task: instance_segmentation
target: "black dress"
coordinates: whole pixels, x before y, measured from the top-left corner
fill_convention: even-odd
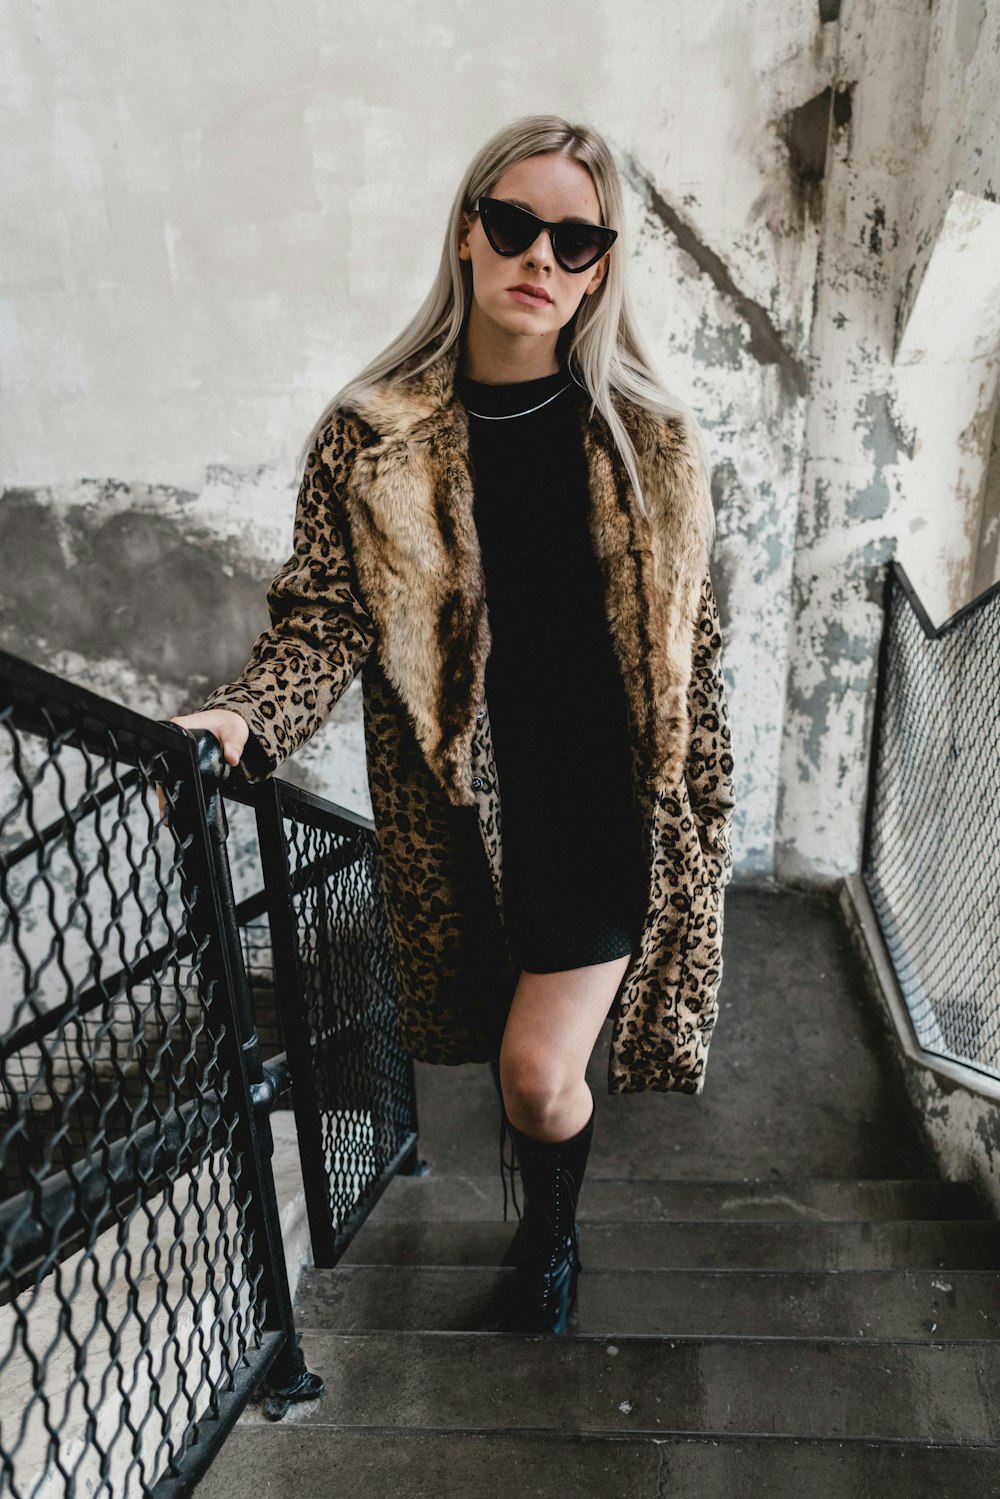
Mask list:
[[[527,382],[492,386],[458,375],[455,389],[469,411],[470,453],[475,489],[475,516],[483,560],[492,646],[486,670],[486,689],[501,801],[505,928],[515,964],[530,972],[551,972],[609,961],[636,950],[646,906],[649,882],[632,788],[629,731],[624,685],[606,616],[602,578],[588,528],[588,475],[580,421],[581,389],[563,373]]]

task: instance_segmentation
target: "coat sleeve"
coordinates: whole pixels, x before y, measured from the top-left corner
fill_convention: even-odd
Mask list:
[[[698,822],[701,840],[710,871],[718,887],[727,886],[732,876],[731,827],[736,802],[730,719],[722,661],[722,642],[719,615],[710,575],[707,569],[703,578],[695,630],[691,679],[688,694],[691,736],[686,775],[690,804]]]
[[[361,668],[375,641],[375,625],[357,586],[348,522],[341,495],[353,455],[363,439],[357,422],[338,412],[318,437],[307,458],[297,500],[293,531],[293,553],[271,581],[266,595],[271,624],[254,641],[248,663],[238,678],[215,689],[200,707],[234,710],[246,720],[251,733],[239,765],[248,782],[262,781],[316,732]]]

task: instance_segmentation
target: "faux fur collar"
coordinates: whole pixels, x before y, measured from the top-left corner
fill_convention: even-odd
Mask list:
[[[370,430],[370,440],[357,452],[344,497],[349,514],[358,582],[378,629],[380,659],[387,677],[408,709],[427,762],[454,804],[472,805],[472,751],[491,640],[468,457],[468,417],[454,389],[458,350],[455,346],[417,376],[392,375],[368,390],[350,406]],[[680,416],[660,422],[628,402],[619,407],[635,443],[649,520],[642,516],[604,418],[589,415],[589,401],[581,391],[580,414],[589,471],[591,534],[604,579],[606,611],[646,771],[659,791],[681,777],[690,743],[687,704],[694,626],[701,584],[708,562],[703,481],[689,430]]]

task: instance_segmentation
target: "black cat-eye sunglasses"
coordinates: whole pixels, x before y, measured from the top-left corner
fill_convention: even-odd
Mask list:
[[[506,201],[482,196],[476,205],[488,241],[496,253],[505,256],[521,254],[533,243],[543,229],[548,231],[555,260],[565,270],[574,274],[582,272],[594,265],[611,247],[617,237],[617,231],[601,225],[571,221],[547,222],[528,211]]]

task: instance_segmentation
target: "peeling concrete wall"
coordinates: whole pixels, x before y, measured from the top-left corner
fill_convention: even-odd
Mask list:
[[[965,413],[990,402],[988,384],[996,378],[997,347],[982,351],[982,370],[970,370],[932,339],[923,369],[927,400],[914,405],[912,377],[894,361],[955,196],[967,193],[980,216],[995,215],[1000,176],[1000,107],[996,96],[1000,11],[973,0],[938,0],[928,7],[844,0],[837,27],[835,90],[852,100],[843,125],[832,124],[826,174],[821,253],[808,360],[812,377],[803,440],[804,470],[790,581],[787,697],[783,717],[773,869],[780,880],[811,883],[849,873],[859,866],[881,612],[881,566],[895,553],[903,562],[936,623],[942,622],[986,584],[976,551],[989,496],[969,495],[970,473],[984,486],[991,432],[985,419],[970,429]],[[958,250],[950,269],[982,294],[982,313],[996,303],[996,286],[983,257]]]
[[[890,364],[955,186],[988,198],[996,185],[997,111],[990,89],[1000,17],[969,0],[913,5],[642,2],[615,8],[582,0],[571,19],[512,0],[504,27],[455,0],[418,8],[319,0],[305,7],[175,5],[167,10],[140,0],[114,15],[57,6],[6,10],[0,18],[4,298],[0,304],[4,586],[0,644],[158,717],[182,711],[240,668],[265,616],[263,589],[290,549],[296,450],[331,391],[397,331],[429,286],[454,185],[471,151],[505,118],[547,108],[599,124],[612,142],[624,174],[640,325],[668,383],[693,400],[712,441],[719,534],[713,566],[726,640],[740,801],[735,833],[737,875],[824,882],[857,865],[879,610],[876,572],[906,532],[906,493],[921,438],[899,418]],[[336,800],[369,812],[357,682],[320,733],[282,771]],[[914,563],[934,577],[937,558],[913,531]]]
[[[996,87],[1000,46],[1000,11],[977,0],[934,0],[927,7],[844,0],[838,25],[837,90],[851,92],[850,121],[831,136],[810,356],[812,376],[804,440],[805,462],[792,574],[788,685],[779,776],[781,790],[775,834],[775,874],[785,882],[847,876],[859,867],[881,619],[881,565],[893,554],[902,562],[935,624],[941,624],[997,578],[995,528],[997,469],[990,469],[998,362],[997,198],[1000,187],[1000,107]],[[884,1001],[892,1051],[943,1175],[976,1180],[996,1207],[1000,1204],[997,1102],[946,1078],[907,1054]]]

